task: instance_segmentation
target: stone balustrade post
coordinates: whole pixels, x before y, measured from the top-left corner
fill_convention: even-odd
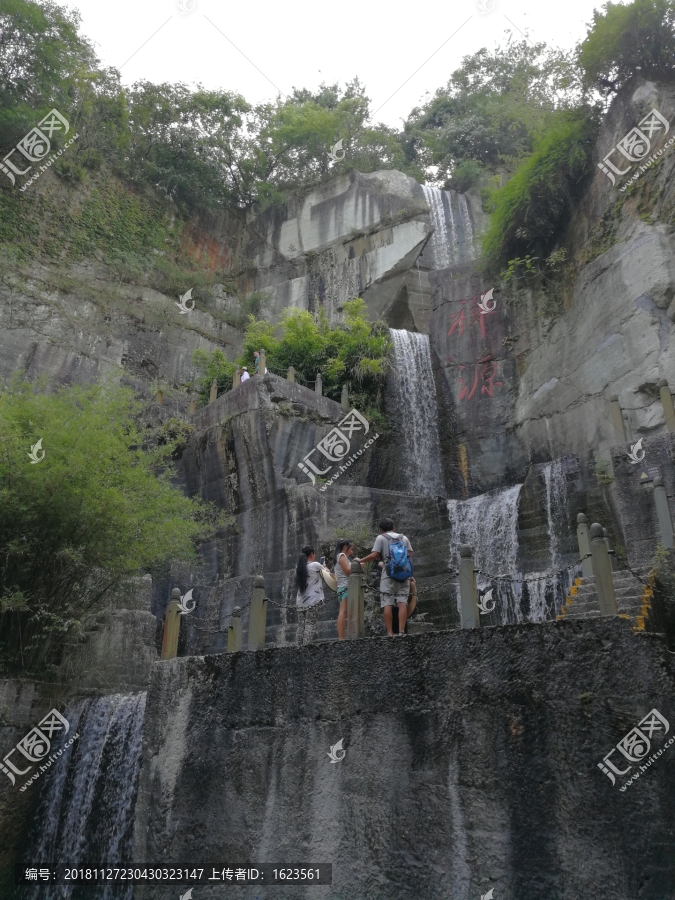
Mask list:
[[[287,371],[287,375],[286,377],[289,382],[295,382],[295,368],[292,366],[290,366]]]
[[[656,476],[653,481],[654,493],[654,497],[661,535],[662,543],[666,549],[674,549],[675,545],[674,538],[673,524],[663,479],[661,476]]]
[[[237,366],[233,372],[233,376],[232,387],[234,388],[241,383],[241,368]]]
[[[265,596],[265,584],[263,576],[258,575],[254,577],[254,587],[251,596],[248,636],[248,650],[254,650],[261,649],[265,647],[266,627],[267,599]]]
[[[232,612],[232,616],[228,630],[227,653],[235,653],[242,651],[242,632],[241,609],[239,606],[235,606]]]
[[[348,388],[345,383],[342,388],[341,397],[341,405],[348,410],[349,406],[349,397]]]
[[[266,352],[263,348],[259,352],[258,374],[263,377],[266,373]]]
[[[591,552],[588,522],[587,517],[582,513],[577,514],[577,535],[580,557],[582,560],[582,577],[589,578],[593,576],[592,561],[590,557],[583,559]]]
[[[604,538],[602,526],[598,523],[593,523],[590,528],[592,560],[593,570],[601,615],[616,615],[617,611],[610,559]]]
[[[661,379],[659,382],[660,397],[663,407],[666,426],[669,432],[675,431],[675,409],[673,403],[673,398],[666,379]]]
[[[187,413],[189,415],[193,415],[196,411],[196,400],[192,399],[191,399],[188,404]]]
[[[180,622],[181,618],[180,605],[181,594],[179,588],[175,588],[171,590],[170,600],[166,607],[164,625],[161,659],[165,660],[176,658],[180,629]]]
[[[346,639],[364,638],[365,634],[364,611],[364,593],[362,585],[362,570],[360,564],[352,559],[350,574],[348,578],[347,614],[346,633]]]
[[[213,378],[210,389],[209,402],[210,403],[214,402],[217,398],[217,392],[218,388],[217,383],[217,379]]]
[[[603,528],[603,539],[607,547],[611,567],[612,571],[616,571],[617,567],[617,563],[615,555],[612,550],[610,541],[610,537],[608,529]]]
[[[320,396],[322,396],[322,377],[320,373],[317,373],[315,384],[315,393]]]
[[[460,548],[459,579],[460,591],[460,615],[462,628],[469,628],[480,627],[480,618],[475,574],[471,547],[463,544]]]
[[[614,426],[615,432],[613,443],[622,443],[628,440],[627,430],[619,400],[618,395],[615,394],[610,396],[611,416],[611,421]]]
[[[159,405],[163,405],[163,391],[160,389],[158,389],[155,396],[155,402]]]

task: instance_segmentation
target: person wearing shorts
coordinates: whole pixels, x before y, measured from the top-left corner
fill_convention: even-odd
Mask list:
[[[389,556],[389,544],[400,539],[408,550],[408,554],[411,559],[413,551],[407,536],[393,532],[393,520],[384,517],[379,523],[380,532],[369,555],[356,561],[363,563],[378,559],[383,562],[380,584],[381,607],[383,611],[385,625],[388,636],[394,636],[392,610],[394,606],[398,608],[399,635],[404,635],[408,609],[408,596],[410,592],[410,578],[400,582],[387,576],[386,564]]]
[[[336,562],[334,572],[337,583],[337,597],[340,605],[337,623],[337,628],[339,640],[345,640],[347,610],[348,580],[351,569],[351,559],[354,553],[353,543],[345,538],[337,542],[335,553]]]

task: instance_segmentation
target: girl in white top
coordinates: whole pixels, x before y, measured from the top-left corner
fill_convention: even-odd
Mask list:
[[[297,594],[296,603],[298,610],[298,643],[308,643],[313,635],[318,611],[315,606],[324,600],[323,585],[321,574],[322,569],[329,573],[329,571],[316,560],[314,548],[310,545],[306,545],[302,550],[296,569]]]

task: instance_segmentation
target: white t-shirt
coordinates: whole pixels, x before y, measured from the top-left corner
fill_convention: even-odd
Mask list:
[[[247,370],[241,373],[241,382],[243,382],[249,379],[250,379],[250,375]]]
[[[298,589],[296,603],[299,608],[307,608],[315,605],[324,600],[323,583],[320,573],[323,567],[318,561],[307,562],[307,572],[308,578],[306,591],[302,594]]]

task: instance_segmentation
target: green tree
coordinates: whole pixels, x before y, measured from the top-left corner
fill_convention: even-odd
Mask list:
[[[67,117],[73,107],[82,84],[95,68],[97,61],[91,44],[78,34],[80,18],[79,13],[69,11],[48,0],[37,3],[29,0],[1,0],[0,5],[0,150],[3,154],[55,105]]]
[[[437,180],[445,180],[446,187],[463,188],[475,183],[483,172],[505,164],[512,170],[524,156],[528,155],[553,121],[557,110],[574,106],[580,97],[579,75],[572,57],[557,50],[549,50],[543,42],[533,45],[525,40],[517,43],[510,38],[507,44],[491,52],[484,48],[464,59],[461,66],[452,75],[446,87],[439,89],[428,103],[413,110],[405,123],[402,144],[409,159],[425,167],[437,167]]]
[[[628,5],[607,2],[603,8],[604,12],[594,11],[592,25],[585,40],[581,44],[579,58],[587,86],[606,94],[617,91],[634,75],[672,79],[675,69],[675,0],[636,0]]]
[[[63,639],[81,633],[83,620],[124,577],[144,572],[171,561],[196,559],[195,541],[211,536],[224,517],[198,500],[185,497],[170,481],[170,457],[176,442],[166,438],[162,446],[143,447],[143,436],[136,424],[140,407],[130,390],[114,386],[70,387],[44,394],[35,385],[14,381],[0,397],[0,638],[3,664],[9,672],[42,673],[59,661]],[[45,458],[33,464],[28,451],[40,440]]]

